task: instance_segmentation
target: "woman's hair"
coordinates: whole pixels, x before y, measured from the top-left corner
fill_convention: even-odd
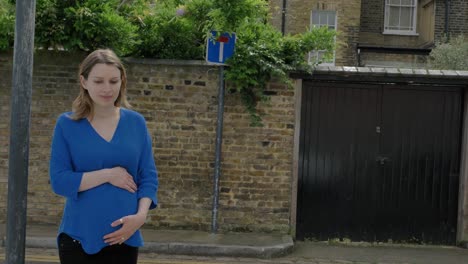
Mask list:
[[[104,64],[116,66],[120,71],[121,77],[121,85],[119,94],[114,104],[116,106],[122,106],[127,108],[131,107],[126,98],[126,88],[127,80],[126,71],[119,57],[110,49],[98,49],[89,54],[82,62],[79,69],[79,81],[81,76],[87,80],[90,72],[96,64]],[[94,114],[93,102],[87,90],[82,85],[80,80],[80,90],[79,94],[73,103],[72,108],[73,114],[71,119],[78,120],[83,118],[92,117]]]

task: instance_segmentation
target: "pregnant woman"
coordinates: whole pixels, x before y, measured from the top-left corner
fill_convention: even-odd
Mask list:
[[[72,111],[60,115],[56,123],[51,147],[50,178],[53,192],[66,198],[63,216],[58,232],[58,247],[61,264],[83,263],[114,263],[137,264],[138,248],[144,244],[139,229],[145,222],[149,210],[156,207],[158,182],[152,147],[152,141],[143,116],[135,111],[130,110],[126,97],[126,71],[120,60],[113,51],[107,49],[95,51],[88,55],[81,64],[79,71],[80,93],[73,103]]]

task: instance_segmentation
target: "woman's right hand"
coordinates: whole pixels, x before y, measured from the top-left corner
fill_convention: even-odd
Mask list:
[[[120,167],[115,167],[111,169],[110,170],[109,183],[110,183],[115,186],[126,190],[134,194],[137,190],[137,186],[133,179],[133,178],[124,168]]]

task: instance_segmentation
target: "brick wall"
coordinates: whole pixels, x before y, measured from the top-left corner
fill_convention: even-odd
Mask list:
[[[160,173],[159,208],[150,214],[148,225],[158,228],[209,230],[211,222],[212,196],[212,182],[216,128],[218,81],[218,69],[199,62],[192,63],[172,61],[130,60],[126,61],[129,78],[128,96],[133,108],[145,116],[154,142],[154,150],[157,166]],[[250,127],[248,117],[236,93],[226,93],[222,156],[222,177],[220,183],[219,227],[221,231],[277,231],[285,233],[289,231],[292,157],[294,126],[294,91],[282,85],[271,83],[269,87],[270,103],[260,105],[259,111],[264,114],[264,127]],[[71,104],[78,91],[76,76],[79,61],[83,58],[83,54],[68,54],[41,52],[35,55],[32,107],[30,160],[27,216],[29,223],[59,224],[64,199],[52,193],[48,180],[48,163],[51,137],[56,117],[62,112],[70,110]],[[0,222],[6,222],[7,179],[8,175],[9,113],[12,55],[7,53],[0,53],[0,158]]]
[[[362,0],[361,28],[361,32],[381,34],[383,32],[384,14],[384,0]],[[468,2],[464,0],[450,0],[449,23],[449,30],[451,34],[456,35],[464,33],[464,34],[468,34],[468,15],[467,17],[468,9]],[[435,39],[439,40],[445,35],[445,8],[446,10],[445,0],[435,0],[436,7],[435,10]],[[407,41],[411,46],[411,40],[399,40],[404,46]],[[385,43],[389,40],[381,40],[381,42]]]
[[[62,200],[58,199],[51,194],[48,182],[48,161],[52,132],[57,114],[67,110],[76,94],[76,82],[77,62],[81,59],[76,56],[65,58],[57,54],[50,53],[50,63],[35,63],[34,67],[33,78],[34,87],[32,93],[30,139],[28,197],[28,221],[37,221],[45,223],[56,223],[58,218],[61,214]],[[7,182],[8,176],[8,163],[10,108],[12,54],[0,53],[1,66],[0,71],[0,101],[1,105],[0,118],[0,142],[1,147],[0,162],[0,202],[1,222],[5,222],[6,214]]]
[[[359,36],[359,28],[361,12],[361,0],[345,1],[347,0],[330,0],[326,1],[322,0],[313,0],[309,1],[297,0],[288,0],[286,12],[286,33],[297,34],[309,30],[311,21],[310,18],[312,10],[332,10],[337,11],[337,30],[339,33],[337,40],[338,46],[336,50],[336,59],[335,61],[337,66],[353,66],[357,65],[356,54],[356,46]]]
[[[434,18],[434,5],[426,0],[426,5],[422,6],[421,1],[417,11],[417,35],[383,34],[385,11],[385,0],[362,0],[361,9],[361,26],[359,36],[359,42],[360,46],[388,47],[409,48],[426,48],[432,44],[434,40],[434,32],[433,28]],[[417,55],[391,54],[382,54],[369,52],[361,50],[360,62],[362,66],[378,65],[396,67],[425,68],[424,62],[428,59],[424,56]]]
[[[417,14],[419,18],[417,26],[417,31],[418,35],[412,36],[392,34],[383,34],[385,10],[385,0],[362,0],[361,11],[362,9],[361,21],[360,19],[361,24],[359,40],[360,44],[379,46],[406,47],[422,47],[433,41],[431,30],[430,30],[423,26],[430,25],[433,18],[433,13],[429,11],[423,12],[423,9],[419,6]],[[423,20],[426,25],[421,25],[421,20]]]
[[[464,33],[462,34],[468,35],[468,2],[465,0],[450,0],[449,21],[449,33],[454,36]],[[444,0],[437,0],[436,3],[435,40],[441,40],[445,35],[446,16],[445,15],[446,5]]]
[[[11,87],[6,86],[11,84],[12,74],[11,76],[12,63],[9,57],[0,56],[0,117],[2,121],[0,124],[0,175],[7,175],[8,171],[6,169],[8,166],[8,150],[9,134],[8,130],[9,124],[9,96]],[[0,182],[2,179],[0,176]],[[0,210],[0,214],[2,213]]]
[[[384,6],[385,0],[361,0],[361,5],[362,9],[361,16],[361,23],[360,21],[361,26],[360,30],[363,32],[377,33],[380,34],[383,32],[384,16],[383,17],[384,11]]]
[[[7,182],[6,180],[8,173],[9,130],[10,111],[9,106],[11,83],[11,76],[12,63],[10,57],[0,56],[0,191],[1,195],[0,210],[0,216],[4,217],[0,220],[2,223],[6,222],[6,202],[5,200],[7,196]]]
[[[269,0],[270,16],[269,22],[279,31],[283,30],[282,29],[282,27],[283,1],[285,0]]]
[[[427,56],[425,55],[400,54],[389,53],[361,52],[360,61],[361,59],[361,64],[371,67],[384,67],[407,68],[416,68],[421,69],[425,68],[427,60]]]

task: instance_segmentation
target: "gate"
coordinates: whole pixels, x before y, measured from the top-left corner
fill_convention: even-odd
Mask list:
[[[396,241],[401,242],[454,244],[456,239],[461,127],[462,88],[458,87],[442,87],[426,85],[370,84],[353,84],[324,82],[304,80],[302,92],[298,179],[297,239],[308,238],[322,240],[337,238],[347,238],[353,241]]]

